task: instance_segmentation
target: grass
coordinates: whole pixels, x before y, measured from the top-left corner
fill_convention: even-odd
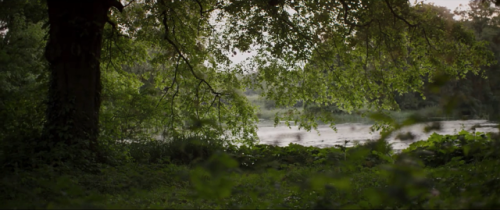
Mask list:
[[[305,202],[310,198],[318,196],[311,191],[303,192],[300,186],[311,181],[310,175],[329,168],[323,167],[291,167],[286,170],[240,171],[225,174],[225,181],[230,184],[231,196],[221,196],[208,199],[206,195],[212,195],[223,194],[220,188],[213,188],[200,193],[192,183],[189,177],[194,175],[197,170],[173,165],[148,165],[149,169],[139,165],[132,164],[104,170],[99,174],[82,174],[62,177],[45,171],[37,171],[36,174],[44,174],[44,178],[39,178],[35,184],[40,186],[29,196],[23,196],[23,200],[19,200],[11,202],[2,202],[3,208],[43,208],[47,207],[58,208],[83,208],[87,207],[106,208],[185,208],[192,209],[243,208],[310,208],[314,206],[315,202]],[[51,178],[55,180],[56,186],[50,187],[42,183],[51,181]],[[360,173],[353,176],[365,179],[367,174]],[[21,176],[28,177],[30,172],[20,172]],[[207,182],[214,181],[215,177],[206,177]]]
[[[315,148],[292,144],[286,147],[263,145],[252,147],[228,147],[225,151],[205,149],[203,154],[197,154],[204,160],[186,163],[186,158],[197,159],[184,154],[157,154],[158,147],[174,147],[179,144],[156,145],[156,149],[146,144],[141,150],[150,150],[148,159],[137,158],[114,165],[98,165],[94,171],[83,171],[75,168],[44,166],[38,168],[5,170],[0,179],[0,208],[116,208],[155,209],[164,208],[213,209],[235,209],[246,208],[272,209],[353,208],[357,209],[400,208],[500,208],[498,196],[500,189],[498,142],[485,137],[481,139],[472,138],[472,134],[463,131],[460,135],[448,136],[435,135],[427,142],[415,144],[401,154],[394,154],[386,142],[380,141],[349,148]],[[207,148],[207,144],[189,143],[193,147]],[[182,162],[166,161],[175,159],[175,155],[184,157]],[[461,142],[459,147],[449,142]],[[468,147],[467,153],[459,152]],[[417,158],[423,154],[424,159]],[[175,151],[171,148],[164,151]]]
[[[499,207],[497,196],[499,188],[487,187],[492,183],[498,187],[498,171],[489,167],[500,162],[497,160],[455,167],[451,163],[439,168],[426,170],[393,166],[362,168],[358,170],[340,172],[334,168],[324,167],[291,166],[285,170],[243,171],[227,173],[226,181],[231,194],[222,195],[221,188],[213,188],[201,193],[186,174],[193,174],[194,169],[169,165],[158,166],[150,165],[154,169],[146,169],[138,165],[127,165],[105,171],[99,174],[87,174],[55,179],[56,187],[39,187],[27,191],[34,193],[30,196],[23,195],[22,200],[1,203],[2,208],[115,208],[154,209],[164,208],[201,209],[245,209],[254,208],[265,209],[288,208],[304,209],[337,207],[363,209],[397,206],[408,206],[452,208],[491,207]],[[395,180],[388,179],[399,173],[408,175]],[[417,195],[418,199],[411,199],[411,193]],[[205,182],[212,182],[214,178],[207,178]],[[208,194],[222,196],[209,198]],[[38,181],[54,181],[47,178]],[[23,177],[28,175],[20,172]]]
[[[231,191],[231,196],[224,197],[217,199],[205,199],[201,197],[188,185],[178,187],[172,186],[166,186],[150,191],[143,192],[139,191],[140,199],[138,200],[137,193],[133,194],[128,193],[111,196],[113,201],[112,205],[119,205],[132,206],[136,208],[175,208],[208,209],[223,208],[240,209],[257,208],[261,209],[276,208],[311,208],[317,205],[313,202],[307,202],[308,199],[317,197],[317,194],[310,191],[305,192],[300,189],[300,185],[310,182],[310,174],[319,173],[319,170],[325,170],[325,168],[319,168],[299,167],[289,171],[281,170],[270,170],[258,172],[242,172],[229,174],[227,180],[232,184]],[[365,173],[359,173],[354,176],[361,179],[367,178]],[[218,193],[216,189],[209,193]]]

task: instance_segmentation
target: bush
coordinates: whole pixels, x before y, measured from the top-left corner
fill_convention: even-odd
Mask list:
[[[490,149],[494,148],[498,148],[498,140],[494,140],[491,138],[491,134],[485,134],[480,132],[472,133],[462,130],[456,135],[439,135],[434,133],[425,141],[418,141],[411,144],[403,152],[415,157],[421,159],[426,166],[434,167],[441,166],[453,160],[460,160],[469,163],[486,158],[492,158],[499,157],[497,152],[485,152],[488,151],[499,151]]]
[[[130,143],[129,148],[130,155],[134,161],[146,163],[163,163],[186,164],[190,164],[193,162],[197,162],[207,159],[218,151],[224,151],[223,141],[219,140],[207,138],[192,137],[190,138],[176,138],[169,142],[155,140],[143,142],[138,142]]]
[[[122,208],[126,206],[136,208],[293,208],[306,209],[313,208],[398,209],[407,208],[416,209],[445,208],[499,208],[498,195],[500,191],[498,177],[498,143],[492,135],[471,134],[463,131],[456,135],[434,135],[427,141],[417,142],[398,155],[393,155],[390,143],[383,140],[374,141],[348,148],[347,143],[329,148],[318,148],[292,144],[285,147],[270,145],[237,146],[199,138],[177,139],[171,142],[151,142],[125,144],[133,161],[115,166],[99,165],[97,171],[88,172],[69,167],[64,168],[47,166],[31,170],[21,169],[3,174],[0,180],[0,208]],[[445,151],[445,157],[431,156],[416,156],[422,148],[434,152]],[[463,157],[473,157],[471,165]],[[446,151],[463,151],[460,154]]]

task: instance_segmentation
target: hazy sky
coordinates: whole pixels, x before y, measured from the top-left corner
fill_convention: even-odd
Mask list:
[[[440,6],[444,6],[448,8],[452,11],[456,9],[455,8],[459,7],[459,6],[461,3],[464,7],[469,4],[469,0],[424,0],[424,2],[429,3],[433,3],[436,5]],[[411,1],[413,0],[409,0]]]

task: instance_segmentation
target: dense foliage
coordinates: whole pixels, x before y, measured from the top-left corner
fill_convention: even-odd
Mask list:
[[[6,174],[2,180],[1,199],[1,208],[132,208],[322,208],[354,208],[358,209],[381,208],[451,208],[455,209],[484,208],[498,208],[498,184],[499,145],[498,137],[477,133],[462,131],[455,135],[432,135],[428,140],[415,142],[400,154],[394,154],[387,143],[381,140],[349,148],[340,146],[329,148],[306,147],[294,144],[284,147],[268,145],[258,145],[251,147],[222,146],[193,139],[176,143],[151,145],[147,144],[124,144],[131,151],[130,160],[115,166],[104,165],[92,173],[47,166],[32,170],[17,170]]]
[[[475,75],[468,73],[465,79],[457,79],[451,78],[442,86],[438,92],[425,91],[423,97],[427,100],[423,100],[421,94],[417,93],[409,93],[396,96],[396,100],[402,110],[413,110],[420,109],[431,106],[438,106],[442,104],[442,98],[448,98],[448,101],[454,101],[455,105],[454,111],[448,115],[453,116],[459,116],[466,112],[469,118],[488,118],[494,120],[498,119],[498,80],[498,62],[488,67],[482,67],[483,72],[482,75]],[[469,4],[470,7],[466,9],[458,9],[455,13],[464,23],[465,27],[470,29],[474,32],[476,39],[489,42],[487,46],[494,54],[497,61],[499,57],[498,50],[498,34],[500,31],[498,27],[498,17],[496,14],[499,8],[486,6],[479,1],[474,1]]]
[[[255,108],[250,105],[240,90],[248,87],[257,90],[267,99],[275,101],[277,107],[283,107],[286,111],[277,115],[276,120],[294,121],[307,130],[315,127],[317,119],[327,123],[333,122],[332,114],[302,111],[293,105],[303,100],[305,105],[326,106],[332,104],[348,112],[367,107],[371,109],[392,109],[396,108],[393,94],[414,91],[423,92],[424,80],[434,81],[441,73],[462,79],[469,71],[476,75],[482,66],[488,66],[493,60],[492,54],[487,50],[486,42],[475,40],[473,33],[465,28],[463,23],[453,20],[449,11],[442,11],[432,6],[421,4],[411,5],[405,1],[277,1],[272,4],[263,1],[159,1],[131,2],[120,12],[112,10],[109,21],[116,25],[108,24],[105,28],[101,62],[104,86],[101,123],[122,119],[131,113],[134,119],[121,120],[119,125],[137,128],[145,127],[168,138],[208,135],[222,137],[229,133],[238,140],[250,143],[255,139]],[[257,55],[238,65],[231,65],[229,57],[249,51],[256,51]],[[119,138],[127,136],[132,129],[122,127],[120,133],[116,129],[107,132]],[[110,107],[124,107],[119,111],[113,110],[113,116],[103,112],[111,111]],[[140,87],[140,96],[132,94]],[[114,90],[125,90],[122,95]],[[117,81],[123,81],[119,89]],[[143,107],[136,104],[149,104]]]
[[[415,4],[400,0],[349,0],[327,1],[262,0],[124,1],[64,1],[65,5],[83,5],[100,11],[102,31],[96,34],[86,31],[91,24],[80,19],[64,20],[84,8],[63,8],[52,0],[0,0],[0,172],[0,208],[339,208],[499,208],[499,137],[495,135],[462,131],[454,135],[432,135],[428,140],[415,142],[398,154],[385,139],[397,129],[425,121],[420,108],[440,105],[444,111],[496,117],[500,113],[498,89],[498,8],[472,0],[470,9],[456,12],[463,19],[455,20],[451,12],[443,8],[421,3]],[[382,131],[381,139],[349,147],[345,144],[327,148],[307,147],[294,143],[285,147],[258,144],[256,123],[262,118],[295,123],[309,131],[319,124],[339,122],[337,116],[349,113],[372,117],[375,131]],[[96,101],[90,112],[98,131],[89,129],[86,122],[74,122],[81,107],[86,97]],[[405,119],[396,119],[383,110],[415,109],[420,110]],[[54,38],[58,27],[69,22],[70,37]],[[244,62],[233,64],[230,58],[251,51],[258,52]],[[97,79],[93,83],[97,90],[83,88],[89,68]],[[104,12],[97,7],[89,6],[88,2],[109,4]],[[76,135],[75,131],[93,131],[88,139]],[[258,106],[279,111],[256,114]],[[63,102],[59,101],[59,90],[70,90]],[[83,39],[92,39],[96,45],[85,46]],[[62,74],[83,84],[67,82]],[[78,72],[64,67],[81,67]],[[89,48],[99,46],[96,52],[90,52]],[[427,127],[426,132],[440,127]],[[61,48],[71,53],[62,54]]]

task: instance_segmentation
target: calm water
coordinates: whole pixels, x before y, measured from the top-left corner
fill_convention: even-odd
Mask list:
[[[260,125],[257,132],[261,144],[272,144],[281,146],[285,146],[292,142],[306,146],[325,147],[330,147],[339,144],[344,144],[344,140],[349,140],[348,146],[352,146],[355,141],[362,142],[379,138],[381,136],[376,132],[371,133],[370,129],[371,125],[361,124],[337,124],[337,132],[326,126],[318,126],[319,136],[317,131],[313,130],[310,133],[303,130],[299,130],[297,126],[288,127],[280,124],[276,128],[271,125]],[[498,128],[494,127],[498,124],[491,123],[486,120],[469,120],[465,121],[440,121],[441,125],[441,129],[432,131],[428,134],[423,131],[424,127],[431,123],[416,124],[402,129],[396,132],[387,139],[393,146],[394,150],[400,150],[405,148],[413,142],[426,139],[434,132],[441,134],[456,134],[463,128],[469,132],[473,126],[482,126],[476,129],[476,132],[498,132]],[[416,137],[412,140],[401,141],[395,137],[399,133],[406,133],[410,132]]]

